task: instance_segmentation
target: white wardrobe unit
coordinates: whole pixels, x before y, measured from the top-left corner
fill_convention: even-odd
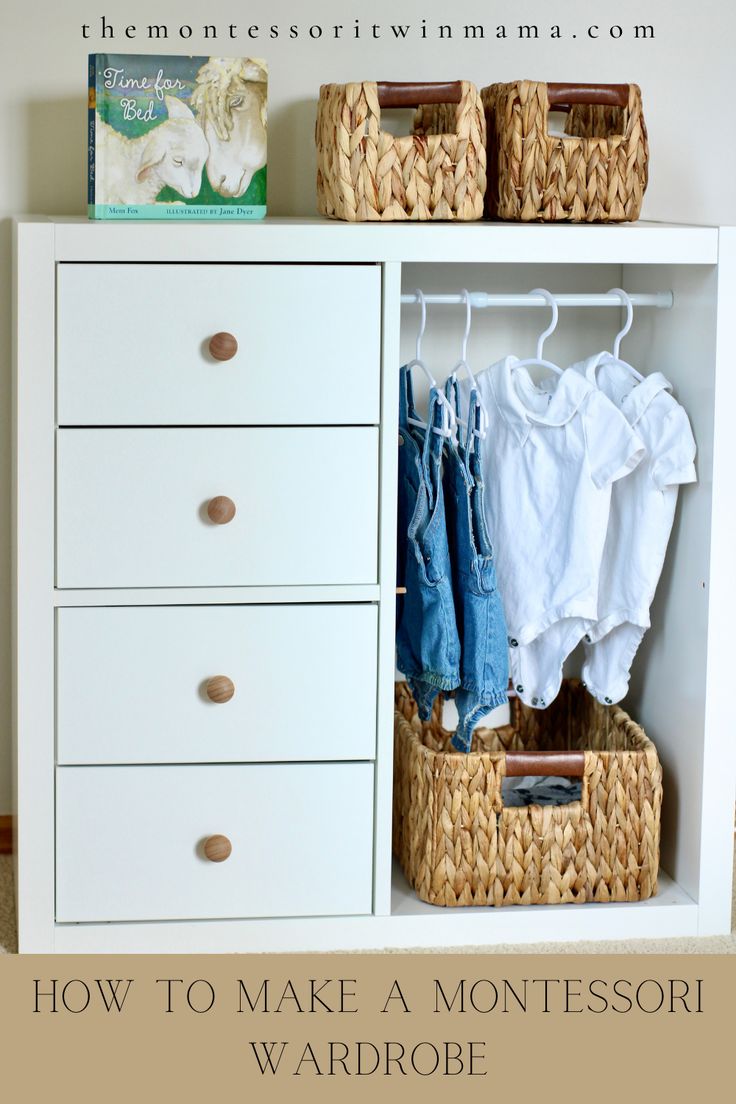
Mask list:
[[[716,934],[730,930],[736,741],[732,729],[732,636],[736,619],[735,537],[736,410],[736,230],[643,223],[628,226],[360,225],[285,219],[247,225],[111,223],[30,218],[16,224],[14,514],[16,863],[21,952],[223,952],[351,949]],[[656,743],[664,769],[662,872],[658,897],[642,903],[442,910],[418,902],[391,860],[398,367],[412,347],[417,312],[400,295],[418,286],[427,291],[601,291],[674,292],[672,310],[639,310],[621,352],[643,371],[664,371],[690,416],[698,447],[698,484],[683,488],[666,565],[625,706]],[[546,317],[542,312],[476,312],[471,349],[475,369],[506,353],[529,354]],[[610,346],[620,315],[609,309],[563,312],[548,351],[559,364]],[[430,310],[425,347],[436,377],[443,379],[459,356],[462,311]]]

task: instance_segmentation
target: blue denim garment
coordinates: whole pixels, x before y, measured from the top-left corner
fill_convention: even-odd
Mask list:
[[[441,470],[444,438],[430,429],[410,426],[408,418],[415,416],[410,372],[401,368],[399,433],[402,443],[399,448],[398,528],[398,581],[408,592],[397,600],[397,662],[411,689],[421,718],[428,720],[437,691],[454,689],[459,683],[460,645],[455,618]],[[427,426],[442,426],[442,410],[436,389],[431,389]]]
[[[498,589],[491,541],[488,533],[484,507],[484,489],[480,438],[472,432],[478,413],[477,392],[470,393],[466,441],[449,442],[444,468],[445,497],[455,611],[461,646],[460,686],[454,695],[460,721],[452,740],[452,747],[465,753],[470,750],[473,728],[482,715],[507,701],[509,672],[507,631],[501,598]],[[459,411],[458,382],[451,376],[446,385],[445,393],[453,408]]]

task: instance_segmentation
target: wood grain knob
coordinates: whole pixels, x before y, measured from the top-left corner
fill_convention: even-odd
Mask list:
[[[236,514],[236,507],[233,501],[227,496],[219,495],[213,498],[208,504],[207,509],[207,513],[211,522],[220,525],[230,523]]]
[[[233,681],[225,675],[219,675],[211,678],[207,681],[205,689],[208,699],[214,703],[225,703],[231,700],[235,692],[235,687]]]
[[[212,336],[209,342],[209,351],[212,357],[219,361],[226,361],[232,359],[236,354],[238,350],[238,344],[237,340],[233,334],[226,332],[218,332]]]
[[[205,841],[203,850],[206,857],[209,861],[217,863],[225,861],[231,855],[232,849],[232,845],[229,839],[225,835],[217,834],[210,837]]]

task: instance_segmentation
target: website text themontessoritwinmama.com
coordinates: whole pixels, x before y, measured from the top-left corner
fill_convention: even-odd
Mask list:
[[[629,39],[646,41],[656,38],[655,26],[651,22],[626,25],[616,23],[592,23],[576,25],[523,23],[511,24],[433,22],[423,19],[408,23],[378,23],[358,18],[347,20],[344,24],[311,22],[284,24],[257,24],[215,23],[199,24],[156,22],[141,24],[100,16],[96,20],[81,25],[81,35],[86,40],[122,41],[186,41],[193,38],[214,41],[264,42],[278,40],[303,40],[337,42],[354,40],[382,42],[461,41],[515,40],[519,41],[552,41],[569,39],[617,41]]]

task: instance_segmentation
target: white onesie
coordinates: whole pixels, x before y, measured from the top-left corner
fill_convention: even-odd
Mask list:
[[[478,388],[490,421],[484,448],[486,514],[495,551],[497,576],[508,627],[512,681],[522,701],[540,709],[551,703],[559,691],[564,660],[598,619],[599,570],[607,530],[612,483],[632,470],[644,454],[643,446],[621,413],[581,372],[565,370],[552,393],[536,386],[525,368],[512,370],[518,359],[509,356],[476,376]],[[470,386],[463,380],[461,386],[466,399]]]
[[[619,408],[647,448],[645,458],[632,474],[613,488],[610,520],[601,569],[597,623],[586,631],[586,655],[582,676],[591,694],[607,705],[621,700],[627,693],[631,663],[650,623],[649,611],[660,575],[673,523],[679,484],[696,481],[694,462],[696,447],[686,412],[671,395],[671,385],[661,373],[652,373],[641,382],[605,352],[574,365],[573,369],[594,384]]]

